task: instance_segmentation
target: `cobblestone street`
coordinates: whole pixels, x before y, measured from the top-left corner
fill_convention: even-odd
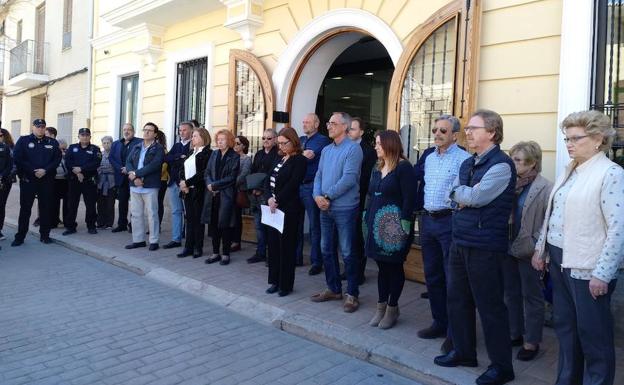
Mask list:
[[[71,251],[59,245],[43,245],[31,237],[23,247],[11,249],[5,241],[0,252],[0,383],[4,385],[23,384],[107,384],[139,385],[184,384],[417,384],[383,369],[251,320],[177,290],[165,286],[129,272]]]

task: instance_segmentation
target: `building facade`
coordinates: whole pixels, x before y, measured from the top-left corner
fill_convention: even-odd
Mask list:
[[[32,120],[36,118],[44,118],[49,125],[57,128],[60,137],[71,143],[77,141],[77,128],[90,126],[90,74],[91,52],[90,48],[92,1],[56,0],[4,0],[1,5],[2,25],[2,51],[3,65],[2,126],[10,130],[14,137],[30,133]]]

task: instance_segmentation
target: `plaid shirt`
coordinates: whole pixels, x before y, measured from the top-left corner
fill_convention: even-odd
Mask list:
[[[451,203],[448,197],[450,191],[453,183],[458,175],[459,169],[464,160],[470,158],[470,154],[460,148],[454,143],[449,147],[445,153],[441,154],[437,149],[426,157],[424,178],[425,182],[424,193],[424,208],[428,211],[436,211],[451,208]]]

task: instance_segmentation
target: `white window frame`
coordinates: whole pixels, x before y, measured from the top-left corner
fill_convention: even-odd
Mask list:
[[[142,97],[143,89],[142,84],[143,78],[142,65],[138,62],[123,68],[115,68],[111,70],[110,77],[110,83],[109,111],[108,134],[116,140],[119,139],[119,134],[120,129],[117,125],[120,119],[121,110],[120,106],[121,102],[121,82],[123,77],[134,75],[138,74],[137,109],[137,125],[141,125],[143,120],[142,113]],[[140,127],[135,127],[135,136],[137,133]]]

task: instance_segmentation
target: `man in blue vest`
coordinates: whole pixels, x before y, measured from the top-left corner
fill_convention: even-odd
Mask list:
[[[503,121],[498,113],[488,110],[478,110],[473,114],[465,128],[467,143],[474,155],[461,164],[458,175],[450,191],[449,198],[457,208],[452,217],[452,244],[450,250],[448,272],[448,316],[454,349],[447,354],[434,358],[437,365],[448,367],[463,366],[478,367],[476,353],[476,335],[475,306],[479,312],[487,350],[491,363],[487,370],[475,380],[478,385],[504,384],[514,379],[508,312],[503,300],[503,287],[501,269],[501,262],[508,249],[508,222],[513,204],[516,175],[514,163],[500,148],[503,137]]]

